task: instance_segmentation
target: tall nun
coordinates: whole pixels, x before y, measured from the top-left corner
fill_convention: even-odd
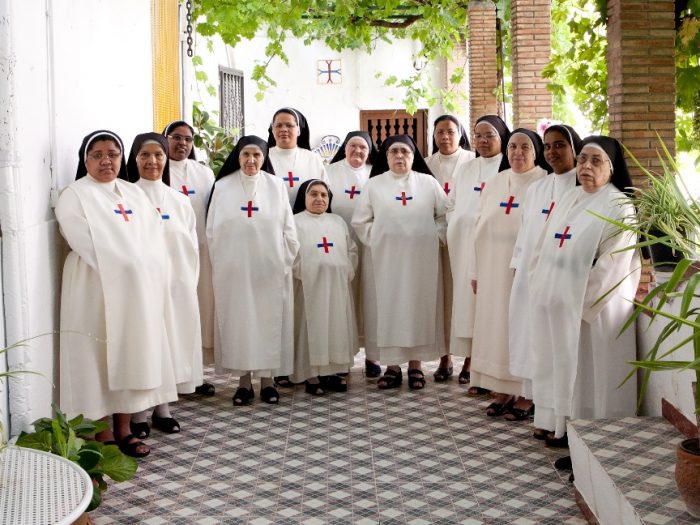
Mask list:
[[[269,157],[276,174],[284,183],[287,190],[290,207],[294,204],[299,187],[305,180],[318,179],[328,182],[327,176],[323,162],[320,156],[310,151],[310,132],[306,118],[296,109],[286,107],[279,109],[274,115],[268,133]]]
[[[420,361],[437,359],[445,349],[442,286],[439,247],[444,240],[446,194],[418,153],[414,140],[407,135],[396,135],[386,139],[353,216],[352,224],[361,242],[371,249],[373,271],[372,280],[364,279],[365,309],[365,345],[378,349],[381,360],[389,365],[378,384],[380,388],[397,388],[402,382],[401,364],[409,361],[408,382],[410,388],[421,389],[426,385]]]
[[[267,143],[257,136],[244,136],[238,142],[222,167],[212,193],[207,219],[207,237],[212,262],[216,312],[215,353],[217,369],[230,371],[241,380],[233,399],[234,405],[246,405],[253,399],[252,376],[261,378],[261,398],[268,403],[277,403],[280,397],[272,383],[272,376],[287,376],[293,372],[293,303],[292,266],[298,251],[298,240],[286,188],[269,163]]]
[[[476,158],[466,164],[455,173],[453,189],[448,193],[447,212],[447,239],[451,268],[458,269],[453,274],[451,329],[449,353],[466,358],[459,376],[459,382],[466,385],[470,380],[469,368],[471,353],[474,322],[474,294],[471,287],[469,276],[470,255],[473,250],[473,231],[482,192],[496,174],[509,167],[506,152],[510,131],[504,121],[496,115],[485,115],[477,119],[474,129],[474,142],[476,150]],[[440,367],[448,370],[453,366],[450,357],[446,356],[441,360]],[[479,393],[474,389],[469,389],[474,393]]]
[[[576,170],[579,185],[567,192],[556,205],[536,248],[530,268],[530,302],[532,310],[533,392],[536,406],[535,427],[554,431],[546,438],[550,446],[560,446],[566,442],[566,420],[573,418],[619,418],[633,415],[636,404],[636,384],[633,379],[619,386],[630,370],[628,362],[636,357],[636,335],[633,329],[620,333],[620,329],[633,310],[633,303],[640,276],[639,261],[631,247],[637,242],[635,236],[619,229],[593,214],[629,222],[634,216],[634,209],[625,194],[632,185],[620,142],[607,136],[591,136],[584,139]]]

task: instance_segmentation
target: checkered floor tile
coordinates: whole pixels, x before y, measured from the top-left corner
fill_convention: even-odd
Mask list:
[[[431,381],[436,362],[425,365],[428,382],[423,391],[409,391],[405,382],[399,390],[379,391],[375,381],[364,377],[364,356],[360,353],[351,372],[349,392],[316,397],[308,396],[301,385],[293,389],[280,389],[280,405],[273,406],[260,402],[256,383],[256,399],[250,407],[232,407],[231,399],[237,383],[229,377],[209,377],[218,390],[215,397],[185,396],[171,408],[183,431],[169,436],[154,429],[148,441],[153,453],[141,462],[135,479],[110,486],[102,506],[92,514],[96,525],[121,524],[278,524],[411,524],[586,524],[574,500],[574,492],[567,473],[557,473],[552,464],[563,452],[548,449],[531,437],[532,421],[513,423],[485,416],[488,398],[468,398],[455,377],[440,385]]]

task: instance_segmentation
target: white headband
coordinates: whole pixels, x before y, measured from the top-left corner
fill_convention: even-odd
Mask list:
[[[611,174],[613,173],[613,166],[612,162],[607,153],[600,145],[594,142],[592,142],[584,145],[584,147],[591,147],[598,150],[604,155],[604,159],[608,162],[610,166]]]
[[[531,147],[531,151],[533,155],[533,160],[536,160],[537,158],[536,150],[534,144],[532,140],[527,134],[520,132],[515,132],[510,137],[508,142],[508,146],[509,146],[513,138],[514,137],[520,135],[520,136],[524,136],[529,142]]]
[[[92,143],[97,137],[101,136],[106,135],[113,138],[119,146],[123,152],[123,146],[121,140],[117,136],[110,132],[104,131],[99,131],[101,132],[96,132],[90,137],[86,143],[84,154],[84,161],[86,161],[89,148]]]

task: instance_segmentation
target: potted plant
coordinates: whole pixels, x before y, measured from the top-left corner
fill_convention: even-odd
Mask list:
[[[16,441],[16,446],[31,448],[53,453],[75,462],[87,472],[93,482],[93,496],[86,512],[94,510],[101,504],[103,492],[107,490],[106,477],[118,482],[133,478],[138,467],[137,460],[122,453],[116,445],[107,445],[89,438],[96,433],[106,430],[108,426],[107,422],[90,420],[79,415],[69,421],[56,405],[52,404],[54,418],[41,418],[33,423],[35,431],[31,433],[22,432]]]
[[[698,235],[700,231],[700,203],[689,195],[679,175],[678,166],[661,140],[664,156],[659,155],[664,173],[659,176],[642,167],[634,157],[629,155],[649,179],[649,189],[636,191],[631,200],[637,209],[637,217],[627,223],[608,220],[619,226],[621,230],[631,231],[643,239],[634,248],[665,246],[680,257],[668,280],[659,284],[643,299],[635,302],[636,309],[621,330],[634,329],[635,322],[641,314],[648,313],[652,321],[665,323],[649,352],[641,359],[629,363],[634,367],[628,377],[632,377],[641,369],[640,403],[646,391],[651,373],[659,371],[676,371],[691,370],[696,374],[693,386],[696,418],[700,429],[700,311],[700,304],[694,299],[699,295],[700,275],[697,271]],[[700,518],[700,440],[696,437],[682,441],[677,450],[676,481],[689,513]],[[672,360],[676,351],[690,346],[692,350],[692,360]],[[680,301],[678,314],[674,314],[664,308],[672,300]],[[679,342],[675,342],[669,347],[671,337],[678,334],[681,330],[685,330]]]

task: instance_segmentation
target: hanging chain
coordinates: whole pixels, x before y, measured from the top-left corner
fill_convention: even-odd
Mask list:
[[[192,47],[193,43],[192,33],[193,29],[192,24],[192,0],[187,0],[186,4],[187,12],[186,17],[187,23],[186,30],[187,36],[186,40],[187,44],[187,57],[193,57],[193,51]]]

